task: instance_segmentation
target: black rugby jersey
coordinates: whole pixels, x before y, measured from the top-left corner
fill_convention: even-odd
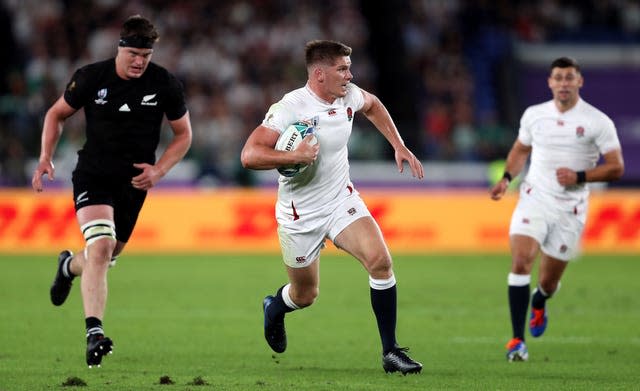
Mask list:
[[[159,143],[161,126],[164,115],[170,120],[180,119],[187,111],[182,85],[172,74],[157,64],[149,63],[147,69],[139,79],[122,80],[116,73],[115,58],[107,60],[87,65],[77,70],[68,84],[64,94],[64,99],[72,108],[79,109],[84,108],[86,121],[86,142],[78,154],[78,161],[76,169],[91,173],[122,176],[128,178],[139,174],[140,170],[133,167],[133,163],[155,163],[155,152]]]

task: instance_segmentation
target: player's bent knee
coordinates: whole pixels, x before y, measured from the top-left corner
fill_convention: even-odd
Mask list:
[[[366,262],[367,268],[368,273],[373,276],[377,278],[387,278],[388,276],[393,274],[392,267],[392,263],[390,258],[385,256],[379,256],[371,258]]]
[[[85,259],[88,261],[92,261],[106,264],[109,268],[111,265],[112,256],[114,249],[115,245],[114,244],[115,242],[106,238],[102,238],[92,242],[91,245],[86,245],[84,251]]]
[[[534,260],[530,259],[524,255],[514,254],[512,261],[511,271],[516,274],[522,274],[520,275],[530,274]]]
[[[97,259],[102,259],[111,260],[116,243],[116,238],[115,225],[112,221],[105,219],[95,219],[81,226],[81,229],[86,242],[85,249],[85,258],[89,259],[88,255],[89,247],[91,247],[91,252],[95,255],[97,253]]]

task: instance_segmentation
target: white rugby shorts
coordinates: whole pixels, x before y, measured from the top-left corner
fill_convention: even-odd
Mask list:
[[[512,216],[509,235],[517,234],[532,237],[539,243],[543,253],[563,261],[569,261],[573,259],[579,254],[581,237],[586,220],[586,207],[575,209],[573,211],[561,209],[551,203],[541,199],[524,190],[520,192],[520,197]]]
[[[319,257],[320,251],[324,247],[325,238],[334,241],[336,236],[352,223],[362,217],[371,216],[370,212],[359,194],[355,192],[334,205],[328,206],[328,210],[324,210],[311,216],[303,216],[299,219],[294,221],[283,218],[278,218],[278,233],[284,264],[294,268],[302,268],[307,266]]]

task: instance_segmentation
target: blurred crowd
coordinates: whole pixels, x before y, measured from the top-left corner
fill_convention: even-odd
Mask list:
[[[504,156],[515,136],[520,112],[512,87],[515,68],[512,52],[513,41],[543,42],[562,40],[606,40],[614,42],[638,41],[640,30],[640,8],[635,0],[548,1],[519,1],[412,0],[393,2],[393,13],[371,19],[371,5],[365,0],[298,1],[294,0],[176,1],[160,0],[3,0],[0,6],[0,29],[6,56],[1,60],[0,101],[0,186],[24,186],[30,182],[29,162],[38,159],[42,121],[47,108],[60,96],[73,71],[81,65],[114,56],[121,24],[131,14],[141,14],[153,21],[160,33],[160,41],[154,48],[153,60],[175,73],[184,84],[194,132],[194,142],[187,158],[196,167],[189,180],[198,185],[252,185],[251,173],[240,167],[239,152],[249,132],[261,121],[270,104],[280,99],[284,92],[303,85],[306,79],[303,50],[305,41],[320,38],[340,40],[352,47],[354,83],[378,95],[390,106],[380,88],[381,80],[393,86],[395,74],[380,66],[380,57],[413,81],[407,90],[399,82],[391,99],[403,96],[401,104],[411,109],[392,114],[421,160],[487,161]],[[82,114],[68,120],[54,161],[59,171],[71,172],[84,135]],[[362,121],[356,121],[351,149],[353,159],[383,159],[389,156],[385,142]],[[397,26],[394,34],[376,34],[381,19]],[[372,36],[385,38],[374,42]]]
[[[417,113],[422,134],[423,158],[441,160],[491,161],[505,156],[517,134],[520,116],[525,105],[519,95],[518,63],[513,52],[515,43],[543,43],[640,44],[640,3],[634,0],[547,0],[535,1],[517,0],[477,1],[416,0],[411,3],[403,33],[403,40],[407,49],[408,67],[420,81],[416,95]]]

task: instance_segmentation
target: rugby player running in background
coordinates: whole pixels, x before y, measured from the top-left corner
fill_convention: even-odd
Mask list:
[[[531,272],[536,257],[541,253],[537,286],[531,297],[531,313],[529,328],[532,337],[540,337],[546,330],[548,319],[545,302],[559,290],[561,278],[569,262],[578,255],[580,241],[587,216],[589,191],[588,182],[600,182],[618,180],[625,171],[621,148],[614,124],[609,117],[582,99],[579,93],[584,81],[578,64],[573,58],[561,57],[552,62],[547,82],[553,97],[550,101],[528,107],[521,118],[518,137],[508,155],[503,177],[490,191],[491,199],[498,200],[502,198],[511,180],[522,172],[530,154],[530,167],[521,185],[519,200],[513,213],[510,225],[511,269],[508,275],[508,298],[512,328],[512,338],[506,346],[508,361],[524,361],[528,359],[528,351],[525,342],[525,325],[530,293]]]
[[[66,119],[84,107],[86,122],[86,142],[78,154],[78,161],[72,176],[74,200],[77,220],[86,242],[84,250],[74,254],[68,250],[62,251],[58,258],[56,275],[50,290],[51,302],[58,306],[63,304],[70,291],[74,277],[81,276],[81,289],[85,319],[87,343],[86,360],[89,366],[100,365],[104,355],[112,351],[112,340],[104,335],[102,323],[107,299],[107,271],[124,248],[131,235],[148,191],[177,163],[184,157],[191,144],[192,130],[181,83],[163,67],[150,62],[154,45],[159,35],[152,23],[144,17],[134,15],[126,20],[122,26],[116,57],[84,66],[76,71],[63,94],[47,112],[43,123],[41,154],[32,179],[32,186],[38,193],[43,190],[42,178],[45,174],[49,180],[54,180],[53,156]],[[161,127],[165,114],[173,133],[173,139],[156,162],[155,153],[159,143]]]

